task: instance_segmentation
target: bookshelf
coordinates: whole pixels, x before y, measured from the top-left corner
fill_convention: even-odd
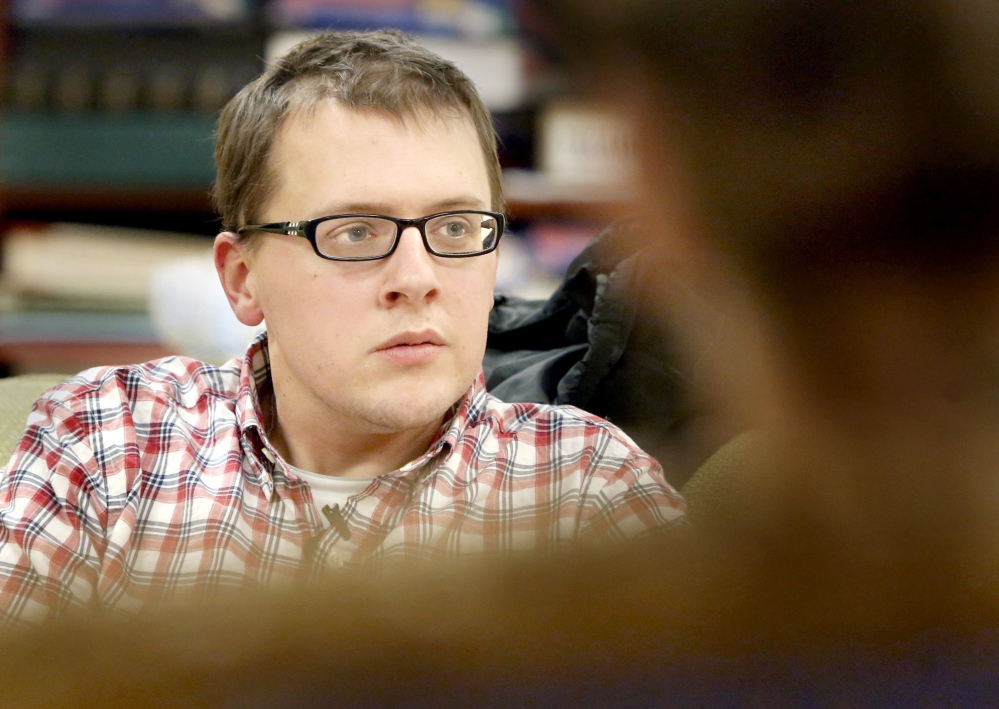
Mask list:
[[[146,247],[152,230],[190,234],[207,249],[217,228],[207,192],[213,175],[211,138],[216,112],[241,85],[260,72],[265,31],[258,22],[259,6],[247,0],[167,2],[163,0],[10,0],[3,15],[4,58],[3,115],[0,125],[0,235],[3,239],[5,284],[0,311],[0,371],[11,373],[39,371],[71,372],[94,365],[141,361],[171,353],[154,330],[143,303],[110,290],[94,296],[94,282],[60,271],[67,259],[83,273],[114,284],[134,277],[136,257],[129,242],[103,258],[106,271],[80,254],[52,253],[33,289],[13,276],[39,272],[24,248],[24,225],[81,224],[97,233],[128,228],[137,246]],[[63,292],[51,292],[54,283],[71,286]],[[115,267],[115,255],[126,262]]]
[[[528,42],[518,42],[515,2],[509,0],[391,3],[394,8],[410,8],[400,17],[379,16],[376,5],[360,1],[230,0],[13,0],[5,5],[0,36],[4,61],[3,114],[0,124],[0,238],[26,223],[71,223],[199,234],[207,247],[219,227],[207,196],[213,174],[211,137],[217,112],[235,91],[263,69],[265,58],[290,37],[322,27],[397,27],[425,34],[433,48],[453,56],[472,75],[481,74],[483,94],[493,109],[502,141],[501,160],[508,170],[507,201],[515,229],[525,235],[526,263],[532,262],[530,231],[550,234],[553,223],[570,233],[578,220],[602,223],[621,211],[627,196],[599,187],[567,184],[531,172],[537,165],[536,124],[551,91],[551,78],[537,71],[538,61]],[[120,312],[43,312],[33,321],[16,311],[3,314],[4,301],[0,299],[0,374],[43,370],[73,371],[94,365],[146,360],[170,352],[135,309]],[[506,68],[492,85],[489,66]]]

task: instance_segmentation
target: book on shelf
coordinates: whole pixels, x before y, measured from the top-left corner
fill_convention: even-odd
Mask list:
[[[2,239],[3,268],[0,272],[0,360],[10,372],[50,371],[70,372],[101,364],[123,364],[169,354],[155,328],[149,312],[149,292],[152,275],[160,265],[194,252],[204,253],[211,243],[203,237],[76,224],[19,225],[9,230]]]
[[[200,254],[210,249],[210,241],[201,236],[137,229],[80,224],[55,223],[13,226],[3,237],[3,290],[9,299],[47,309],[78,310],[82,308],[127,311],[144,311],[146,307],[152,274],[156,268],[172,260]]]
[[[123,116],[9,113],[0,124],[0,185],[9,188],[97,188],[130,190],[153,189],[184,189],[205,192],[215,174],[212,159],[214,118],[191,114],[166,115],[149,113]]]
[[[539,135],[537,150],[539,169],[551,183],[586,188],[626,190],[630,187],[636,173],[633,128],[624,117],[602,108],[567,100],[548,102],[539,114],[537,130]]]
[[[307,36],[323,29],[373,29],[391,27],[415,34],[426,47],[458,65],[475,83],[484,102],[493,111],[511,111],[521,107],[526,100],[525,53],[517,37],[513,0],[271,0],[267,6],[268,19],[279,29],[268,38],[265,54],[268,61],[274,60]]]
[[[260,328],[244,327],[233,315],[214,269],[211,240],[202,236],[137,229],[62,223],[15,226],[4,238],[0,293],[0,356],[21,371],[30,371],[39,361],[65,372],[99,364],[124,363],[169,354],[184,354],[219,363],[241,352]]]
[[[268,19],[277,26],[313,29],[333,28],[346,29],[373,29],[383,27],[391,27],[419,34],[439,34],[475,38],[493,37],[512,34],[514,30],[514,0],[271,0],[267,4]]]
[[[252,10],[252,0],[10,0],[8,13],[14,22],[64,24],[93,24],[97,23],[154,25],[158,24],[231,22],[246,19]]]
[[[518,39],[512,36],[499,36],[476,39],[432,34],[417,34],[418,41],[431,51],[456,64],[474,83],[483,102],[494,112],[516,111],[526,103],[529,92],[525,53]],[[272,33],[267,40],[265,55],[268,62],[273,62],[313,32],[300,29],[290,29]]]

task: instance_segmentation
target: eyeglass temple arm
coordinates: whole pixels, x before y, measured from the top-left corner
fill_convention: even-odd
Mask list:
[[[305,226],[306,222],[284,222],[280,223],[273,223],[258,225],[248,225],[238,228],[236,234],[252,231],[257,231],[269,233],[298,236],[306,236],[305,231]]]

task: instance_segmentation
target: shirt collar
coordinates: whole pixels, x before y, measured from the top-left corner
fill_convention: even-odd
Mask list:
[[[431,463],[449,454],[457,445],[459,441],[470,429],[474,427],[485,410],[489,396],[486,390],[484,374],[481,370],[467,391],[447,412],[442,423],[425,453],[401,467],[396,473],[407,475],[415,474],[421,477],[432,469]]]
[[[261,404],[263,398],[270,395],[271,384],[267,334],[264,330],[249,345],[241,363],[239,388],[236,403],[236,413],[240,431],[252,444],[257,453],[262,453],[266,444],[266,420]]]
[[[444,446],[448,446],[453,449],[467,430],[476,425],[487,407],[488,394],[486,390],[484,373],[480,370],[472,384],[459,401],[450,409],[429,448],[428,454],[433,455],[443,450]]]

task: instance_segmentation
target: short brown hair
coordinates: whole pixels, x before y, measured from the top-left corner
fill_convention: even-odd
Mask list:
[[[268,164],[274,139],[286,117],[296,110],[309,110],[332,98],[350,109],[377,109],[403,119],[425,112],[468,116],[476,129],[489,177],[493,210],[503,211],[503,203],[496,135],[489,112],[481,100],[471,80],[452,63],[434,54],[403,33],[392,29],[369,32],[327,32],[301,42],[237,94],[224,109],[219,118],[215,156],[217,173],[212,196],[225,230],[231,231],[257,220],[257,213],[275,189],[277,177]]]

